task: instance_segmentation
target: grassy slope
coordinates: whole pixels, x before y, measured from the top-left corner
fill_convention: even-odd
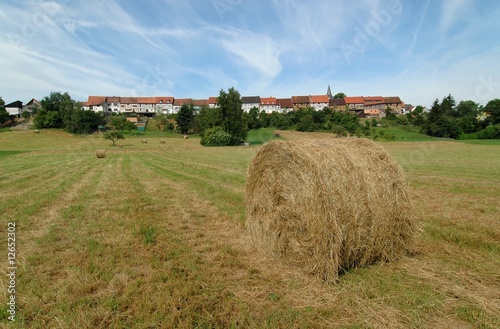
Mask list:
[[[408,175],[416,213],[423,226],[414,255],[398,262],[354,270],[343,276],[336,286],[327,286],[254,248],[244,227],[244,189],[246,168],[257,147],[202,148],[196,139],[169,138],[165,144],[150,136],[147,144],[140,143],[142,137],[125,139],[123,149],[111,148],[109,142],[95,136],[75,137],[56,131],[43,131],[40,135],[29,132],[2,132],[0,139],[3,151],[25,151],[0,158],[0,210],[2,222],[16,221],[18,262],[17,281],[18,320],[15,327],[26,328],[73,327],[87,328],[128,327],[146,328],[155,326],[189,328],[196,327],[312,327],[418,327],[494,328],[499,326],[498,309],[500,286],[500,240],[498,187],[500,183],[500,145],[474,145],[458,142],[382,143],[398,159]],[[283,132],[285,138],[332,137],[328,134]],[[95,159],[94,150],[106,146],[107,159]],[[6,299],[6,281],[2,278],[0,289]],[[2,301],[0,321],[5,322],[5,305]],[[3,233],[0,244],[6,246],[6,237]]]

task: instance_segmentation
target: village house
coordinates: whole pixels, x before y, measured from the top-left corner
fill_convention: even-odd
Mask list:
[[[282,113],[285,113],[290,111],[293,110],[293,104],[291,98],[278,98],[277,101],[278,104]]]
[[[297,110],[301,108],[305,108],[309,107],[311,103],[310,100],[310,96],[292,96],[291,98],[294,110]]]
[[[174,100],[173,111],[172,113],[174,114],[178,113],[183,104],[190,104],[194,101],[190,98],[178,98],[180,99],[175,98]]]
[[[258,109],[260,108],[260,96],[243,96],[242,98],[241,96],[242,104],[242,110],[247,113],[254,107]]]
[[[5,105],[5,109],[8,113],[9,115],[17,117],[20,117],[23,112],[23,103],[20,101],[18,100],[11,103]]]
[[[346,104],[344,98],[331,98],[329,101],[329,108],[335,111],[345,111],[346,109]]]
[[[311,95],[309,96],[310,100],[310,107],[318,111],[320,111],[324,109],[325,107],[329,107],[329,97],[326,95]]]
[[[208,106],[209,108],[213,108],[217,107],[217,97],[209,97],[208,102]]]
[[[23,105],[23,112],[31,113],[35,113],[37,110],[41,108],[41,105],[39,101],[33,98],[28,102],[29,103]]]
[[[259,112],[264,111],[269,114],[273,112],[280,112],[280,107],[275,97],[261,97],[260,100]]]

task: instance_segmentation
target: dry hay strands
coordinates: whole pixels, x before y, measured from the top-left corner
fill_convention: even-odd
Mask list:
[[[96,152],[96,157],[99,158],[104,158],[106,157],[106,153],[105,149],[96,149],[95,154]]]
[[[147,143],[147,140],[146,139],[142,139],[141,143]]]
[[[165,140],[160,140],[160,144],[165,144],[166,143]]]
[[[356,138],[341,139],[278,141],[271,141],[262,146],[249,166],[246,187],[246,223],[254,242],[274,254],[284,258],[286,262],[314,274],[331,283],[338,281],[338,275],[351,268],[394,259],[408,252],[417,229],[411,210],[406,184],[402,170],[383,148],[369,140]]]

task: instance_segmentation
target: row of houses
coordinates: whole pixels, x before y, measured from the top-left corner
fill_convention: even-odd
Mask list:
[[[349,111],[363,117],[384,117],[387,107],[397,114],[405,114],[413,108],[405,104],[399,97],[365,96],[348,96],[341,98],[333,98],[329,87],[326,95],[316,95],[294,96],[287,98],[248,96],[241,97],[243,111],[248,112],[255,107],[260,112],[272,113],[274,112],[283,113],[308,107],[319,111],[326,107],[339,111]],[[122,114],[135,114],[149,116],[153,116],[158,113],[165,114],[176,114],[184,104],[192,104],[196,110],[206,107],[211,108],[217,107],[217,97],[210,97],[206,99],[178,98],[171,96],[139,97],[104,96],[89,96],[87,101],[82,102],[82,109],[109,114],[113,113]],[[20,100],[4,106],[10,115],[19,117],[24,112],[32,112],[36,107],[40,107],[40,103],[35,98],[24,105]]]
[[[243,111],[248,112],[255,107],[260,112],[270,113],[275,112],[282,113],[309,107],[319,111],[326,107],[341,111],[349,111],[360,116],[377,117],[384,116],[387,107],[397,114],[404,114],[408,108],[399,97],[365,96],[352,96],[340,98],[334,98],[328,95],[309,95],[305,96],[293,96],[289,98],[264,97],[256,96],[241,96]],[[204,107],[212,108],[217,107],[217,97],[210,97],[206,99],[176,98],[171,96],[139,97],[95,96],[89,96],[87,101],[82,103],[83,109],[106,113],[132,113],[151,116],[157,113],[166,114],[176,114],[184,104],[193,104],[194,109],[200,109]]]
[[[16,117],[21,117],[21,115],[25,112],[31,113],[36,109],[41,107],[39,101],[33,98],[30,101],[25,104],[23,104],[23,102],[18,100],[11,103],[7,104],[4,106],[9,115]]]

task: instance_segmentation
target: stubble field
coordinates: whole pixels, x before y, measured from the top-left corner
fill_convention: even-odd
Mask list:
[[[336,285],[327,285],[255,248],[244,226],[244,189],[247,166],[259,147],[204,148],[197,139],[167,138],[163,145],[158,138],[148,137],[148,144],[141,143],[142,137],[122,140],[123,148],[115,148],[98,135],[78,137],[50,130],[36,134],[26,131],[0,133],[0,212],[2,227],[0,241],[4,255],[4,270],[7,266],[7,223],[16,222],[16,322],[10,325],[15,328],[389,328],[499,328],[500,321],[500,144],[471,144],[449,141],[381,143],[399,162],[407,174],[415,213],[422,227],[413,253],[398,261],[356,269],[344,274]],[[0,326],[7,326],[7,279],[5,275],[0,281]],[[331,135],[283,132],[282,136],[289,139],[319,137],[331,139]],[[96,159],[96,148],[106,148],[107,158]]]

